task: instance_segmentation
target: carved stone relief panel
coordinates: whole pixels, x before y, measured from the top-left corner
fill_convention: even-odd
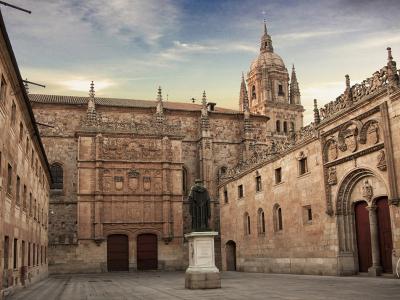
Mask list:
[[[335,160],[338,158],[338,148],[336,140],[332,137],[332,138],[328,140],[325,144],[324,149],[325,154],[324,152],[325,159],[327,162]]]
[[[105,137],[103,140],[102,154],[103,158],[107,159],[126,160],[162,160],[162,149],[161,140],[157,139],[143,139],[123,138]]]
[[[385,152],[384,150],[380,150],[380,151],[377,157],[377,168],[382,171],[386,171],[387,167]]]
[[[362,196],[369,202],[370,202],[373,196],[373,188],[370,183],[368,179],[365,179],[362,186]]]
[[[331,185],[336,185],[337,183],[337,177],[336,168],[335,166],[328,168],[328,184]]]

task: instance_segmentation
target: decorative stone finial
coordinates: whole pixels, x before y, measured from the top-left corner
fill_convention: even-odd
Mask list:
[[[320,122],[320,116],[318,107],[317,103],[317,99],[314,99],[314,122],[317,126]]]
[[[392,47],[387,47],[388,55],[388,61],[392,61],[393,59],[391,48]]]
[[[266,24],[266,20],[264,17],[264,34],[267,34],[267,28]]]
[[[27,80],[27,78],[26,78],[24,83],[24,87],[27,95],[28,93],[29,95],[29,86]]]
[[[89,93],[89,96],[92,98],[94,98],[95,94],[94,85],[94,81],[91,81]]]
[[[157,101],[162,101],[162,90],[160,85],[158,88],[157,97]]]
[[[202,107],[205,108],[207,107],[207,102],[206,93],[204,89],[202,96]]]
[[[158,87],[157,98],[156,109],[157,121],[163,122],[163,103],[161,86]]]
[[[348,74],[346,74],[345,77],[346,89],[350,89],[350,78]]]
[[[290,94],[289,101],[290,99],[290,104],[301,104],[300,97],[301,96],[300,93],[299,85],[297,80],[296,71],[293,63],[292,66],[292,71],[290,84],[289,89]]]

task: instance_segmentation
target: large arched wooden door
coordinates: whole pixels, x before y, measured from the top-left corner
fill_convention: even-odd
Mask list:
[[[115,234],[113,235],[109,235],[107,239],[107,265],[108,271],[129,271],[129,251],[128,236],[119,234]]]
[[[356,235],[358,252],[359,272],[368,272],[368,268],[372,266],[372,260],[371,239],[369,217],[369,213],[367,209],[367,203],[364,201],[360,202],[357,202],[354,208],[355,212],[356,230]]]
[[[138,270],[156,270],[158,267],[158,253],[157,246],[158,248],[157,240],[157,236],[154,234],[142,234],[137,236],[137,266]]]
[[[377,209],[378,230],[379,238],[380,252],[381,260],[381,264],[384,272],[391,273],[392,271],[392,247],[393,249],[391,226],[390,215],[387,197],[383,197],[376,201]]]
[[[236,243],[233,241],[228,241],[226,244],[226,263],[227,271],[236,271]]]

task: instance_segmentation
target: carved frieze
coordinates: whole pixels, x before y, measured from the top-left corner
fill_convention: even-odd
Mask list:
[[[139,139],[111,137],[106,137],[103,139],[102,156],[105,159],[128,160],[158,160],[162,159],[162,149],[161,140],[155,139]]]

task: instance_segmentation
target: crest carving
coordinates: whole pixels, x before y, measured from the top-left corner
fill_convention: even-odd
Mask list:
[[[121,190],[123,189],[123,185],[124,177],[120,176],[114,176],[115,188],[117,190]]]
[[[149,191],[151,188],[151,177],[149,176],[144,176],[143,179],[143,188],[145,191]]]

